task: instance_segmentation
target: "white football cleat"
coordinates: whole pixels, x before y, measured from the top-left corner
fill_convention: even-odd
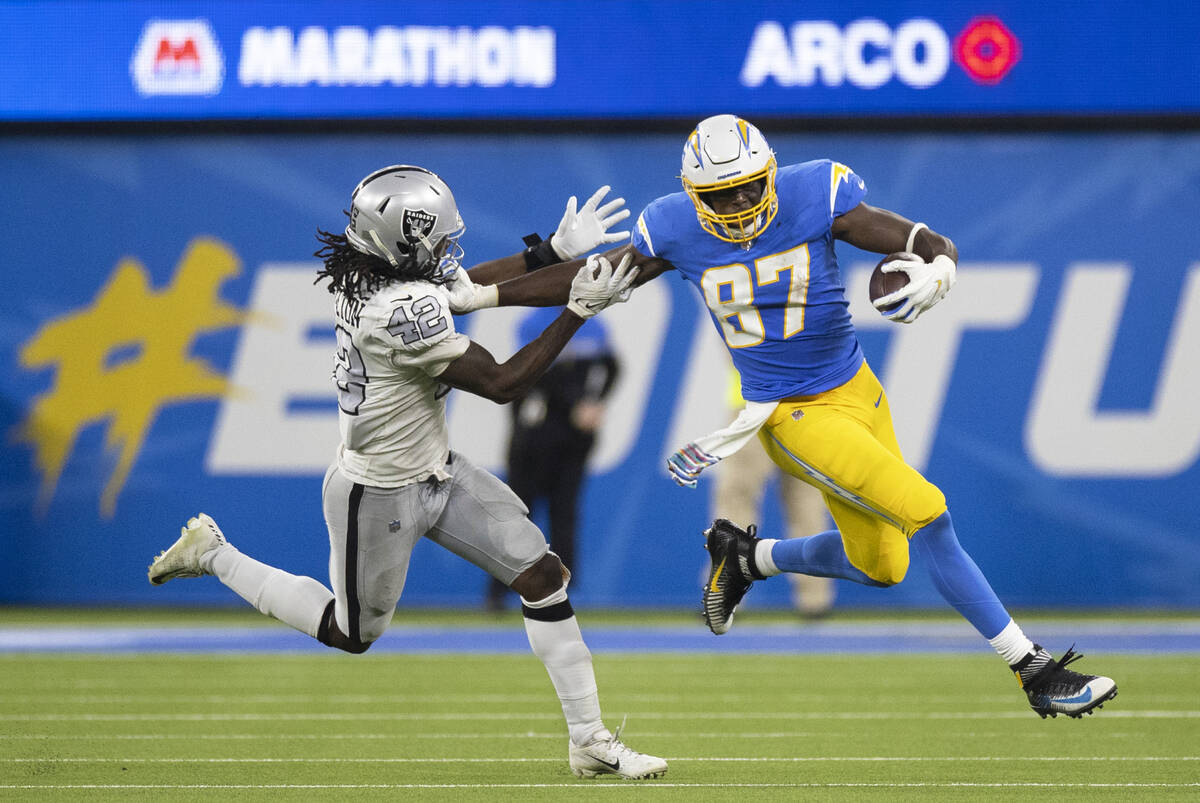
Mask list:
[[[569,761],[571,769],[576,777],[589,778],[610,774],[631,780],[662,777],[667,771],[667,762],[661,758],[640,753],[624,745],[618,738],[620,731],[619,727],[617,733],[596,739],[582,746],[569,743]]]
[[[202,558],[210,552],[227,546],[228,542],[214,520],[206,514],[201,513],[196,517],[189,519],[185,528],[181,528],[181,536],[172,546],[157,556],[148,568],[148,578],[152,584],[159,585],[175,578],[199,577],[210,573],[202,568]]]

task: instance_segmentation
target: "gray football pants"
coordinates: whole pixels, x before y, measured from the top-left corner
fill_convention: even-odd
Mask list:
[[[354,483],[333,466],[326,473],[323,488],[323,507],[330,540],[330,583],[335,596],[335,615],[338,628],[351,639],[367,642],[376,640],[387,628],[404,587],[412,551],[418,539],[425,537],[480,568],[507,585],[546,554],[549,548],[541,531],[529,520],[527,508],[505,483],[453,451],[445,468],[452,478],[441,482],[431,479],[397,488],[380,488]]]

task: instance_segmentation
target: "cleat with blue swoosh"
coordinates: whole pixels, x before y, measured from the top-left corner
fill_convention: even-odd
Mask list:
[[[749,589],[753,581],[764,577],[755,564],[754,555],[756,546],[760,539],[756,537],[756,527],[752,524],[744,531],[726,519],[717,519],[706,532],[706,548],[710,555],[712,565],[702,594],[702,610],[705,622],[713,633],[719,635],[728,631],[732,624],[735,609]]]
[[[1060,713],[1075,718],[1092,713],[1117,695],[1117,684],[1109,677],[1081,674],[1065,667],[1082,657],[1071,648],[1056,662],[1046,649],[1034,644],[1036,651],[1011,667],[1022,687],[1026,692],[1031,706],[1042,718],[1055,717]]]

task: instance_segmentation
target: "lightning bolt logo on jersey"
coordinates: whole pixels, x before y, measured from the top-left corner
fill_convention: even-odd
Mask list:
[[[854,376],[864,360],[849,314],[844,284],[837,265],[831,228],[834,218],[856,207],[867,193],[864,182],[846,166],[826,159],[782,167],[777,172],[778,215],[762,234],[744,246],[724,241],[702,229],[692,200],[682,191],[651,202],[639,217],[632,242],[641,253],[665,259],[700,290],[716,326],[725,341],[741,377],[743,397],[749,401],[772,401],[799,395],[812,395],[841,385]]]

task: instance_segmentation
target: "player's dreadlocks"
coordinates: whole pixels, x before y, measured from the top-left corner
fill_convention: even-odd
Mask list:
[[[318,229],[317,240],[324,245],[313,254],[323,261],[323,268],[318,271],[314,284],[329,279],[328,289],[331,294],[339,292],[347,297],[363,299],[380,286],[391,280],[403,277],[384,259],[359,251],[351,246],[345,236]]]

